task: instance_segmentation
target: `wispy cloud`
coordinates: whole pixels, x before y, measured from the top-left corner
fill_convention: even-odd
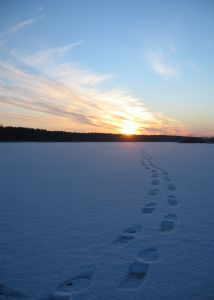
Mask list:
[[[147,51],[145,55],[145,58],[152,70],[157,74],[165,78],[165,79],[169,79],[177,76],[180,72],[180,67],[177,61],[176,56],[176,48],[173,44],[169,43],[167,46],[157,50],[153,51]]]
[[[43,17],[41,16],[33,18],[32,18],[22,21],[18,22],[7,29],[1,33],[0,34],[0,47],[1,47],[16,33],[22,29],[26,27],[30,26],[41,19]]]
[[[19,51],[13,51],[9,61],[0,61],[0,101],[5,108],[12,108],[17,111],[16,120],[29,123],[29,119],[24,116],[32,115],[32,124],[36,123],[37,118],[41,117],[41,122],[37,122],[40,127],[43,125],[48,128],[59,128],[67,130],[109,132],[121,132],[127,121],[134,123],[138,133],[180,133],[185,131],[185,127],[177,121],[164,116],[160,114],[149,111],[140,100],[132,96],[129,90],[118,88],[112,88],[104,89],[102,83],[112,78],[112,75],[106,74],[99,74],[95,72],[81,68],[74,63],[68,62],[65,59],[70,50],[82,43],[78,42],[64,47],[45,49],[36,53],[29,55],[24,54]],[[13,115],[10,109],[8,109],[8,119]]]
[[[80,41],[62,47],[50,48],[44,49],[38,52],[34,53],[30,55],[26,55],[21,50],[11,51],[10,53],[14,58],[36,71],[41,73],[42,75],[67,85],[69,86],[86,85],[94,85],[99,84],[103,82],[112,78],[112,75],[106,74],[98,74],[89,70],[84,69],[79,66],[75,63],[68,62],[64,63],[64,59],[70,52],[74,48],[81,45],[84,42]]]
[[[29,26],[38,21],[41,17],[36,17],[38,18],[33,18],[23,21],[17,23],[4,32],[3,34],[6,35],[14,33],[20,30],[25,27]]]
[[[165,59],[163,55],[162,54],[153,52],[149,56],[149,61],[152,68],[156,73],[168,79],[169,78],[176,76],[178,73],[178,71],[176,67],[171,65],[165,61]]]
[[[47,48],[45,49],[30,55],[26,56],[19,51],[20,52],[16,51],[10,52],[16,57],[23,62],[36,68],[44,69],[51,65],[52,64],[57,62],[62,57],[63,57],[69,53],[71,49],[76,47],[82,44],[84,42],[80,41],[77,41],[77,42],[67,45],[63,47],[51,48]]]

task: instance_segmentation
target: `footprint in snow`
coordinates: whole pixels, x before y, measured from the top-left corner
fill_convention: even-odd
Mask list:
[[[178,218],[176,214],[168,214],[164,216],[164,220],[165,219],[173,221],[176,221]]]
[[[73,295],[73,293],[81,291],[87,289],[92,282],[93,272],[94,271],[89,271],[91,272],[84,272],[63,282],[59,285],[56,291],[51,295],[51,299],[56,300],[70,300],[71,295]]]
[[[170,195],[167,197],[167,201],[170,206],[177,206],[178,204],[176,196],[172,195]]]
[[[163,172],[163,169],[156,166],[156,170]]]
[[[176,188],[173,184],[169,184],[168,186],[168,190],[172,191],[176,190]]]
[[[174,228],[174,221],[166,219],[165,219],[161,222],[160,231],[163,232],[168,232],[173,230]]]
[[[150,263],[156,262],[159,258],[159,254],[157,248],[155,247],[151,247],[147,248],[143,250],[138,253],[137,257],[145,262]]]
[[[146,163],[143,161],[141,161],[142,166],[145,167],[146,167]]]
[[[149,195],[157,195],[159,191],[159,189],[152,189],[149,193]]]
[[[144,281],[148,272],[149,264],[144,262],[136,261],[132,263],[131,263],[129,267],[129,271],[126,277],[120,285],[120,288],[127,289],[136,289],[140,287]]]
[[[159,184],[159,180],[152,180],[151,185],[158,185]]]
[[[171,181],[171,179],[169,177],[165,176],[162,178],[166,181]]]
[[[160,176],[156,173],[153,173],[152,178],[156,178]]]
[[[142,231],[142,226],[138,225],[133,225],[135,226],[132,226],[128,228],[123,231],[123,234],[134,234],[138,233]]]
[[[154,211],[157,205],[156,203],[152,202],[147,204],[146,204],[144,208],[142,208],[142,213],[145,214],[152,214]]]
[[[174,221],[176,221],[178,219],[176,214],[168,214],[164,216],[164,219],[161,223],[160,231],[163,232],[170,231],[174,229]]]
[[[142,231],[142,226],[137,225],[133,225],[135,226],[132,226],[124,230],[122,234],[113,242],[113,244],[119,246],[124,246],[122,245],[126,244],[132,240],[133,240],[136,234]]]
[[[7,286],[6,284],[0,283],[0,299],[4,300],[9,299],[7,300],[20,299],[24,299],[27,297],[24,294],[16,290],[14,290]]]

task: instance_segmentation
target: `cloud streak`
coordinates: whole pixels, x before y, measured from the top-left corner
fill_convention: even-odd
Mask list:
[[[43,17],[41,16],[33,18],[32,18],[22,21],[18,22],[6,30],[1,33],[0,34],[0,47],[1,47],[16,33],[26,27],[30,26],[41,19]]]
[[[168,79],[169,78],[171,78],[177,75],[178,73],[177,69],[171,65],[164,61],[164,56],[159,53],[151,53],[150,56],[150,63],[153,70],[158,74]]]
[[[0,103],[5,107],[5,114],[8,114],[8,119],[16,113],[16,120],[29,123],[29,115],[31,115],[33,124],[37,123],[41,127],[86,132],[90,131],[103,132],[122,132],[124,125],[128,121],[133,123],[137,129],[137,133],[178,134],[185,132],[185,127],[180,123],[159,113],[154,113],[148,110],[140,100],[132,96],[128,89],[112,88],[105,89],[102,84],[111,79],[113,75],[105,74],[99,74],[90,70],[86,70],[75,64],[70,62],[65,62],[65,59],[71,49],[81,44],[81,41],[76,43],[57,48],[50,48],[28,55],[13,50],[10,61],[0,61]],[[40,122],[36,121],[41,118]]]
[[[63,62],[65,57],[69,54],[72,49],[82,44],[82,41],[79,41],[72,44],[67,45],[63,47],[51,48],[45,49],[36,53],[30,55],[26,55],[20,51],[11,51],[11,55],[20,62],[32,68],[32,71],[35,70],[44,76],[45,76],[69,86],[83,85],[94,85],[99,84],[103,82],[112,78],[112,76],[108,74],[98,74],[89,70],[83,69],[74,63]]]
[[[170,44],[164,49],[159,49],[155,51],[147,51],[145,58],[151,69],[157,74],[161,76],[166,79],[174,78],[174,77],[178,76],[180,72],[180,68],[178,62],[177,62],[175,57],[176,49],[172,44]]]

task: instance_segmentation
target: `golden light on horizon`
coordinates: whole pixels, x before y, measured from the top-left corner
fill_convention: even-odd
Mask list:
[[[131,135],[137,134],[137,127],[135,123],[131,121],[125,121],[121,129],[121,132],[122,134]]]

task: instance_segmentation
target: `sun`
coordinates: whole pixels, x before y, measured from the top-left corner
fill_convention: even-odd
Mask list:
[[[122,129],[121,130],[122,134],[131,135],[136,134],[137,128],[136,124],[131,121],[126,121],[123,125]]]

